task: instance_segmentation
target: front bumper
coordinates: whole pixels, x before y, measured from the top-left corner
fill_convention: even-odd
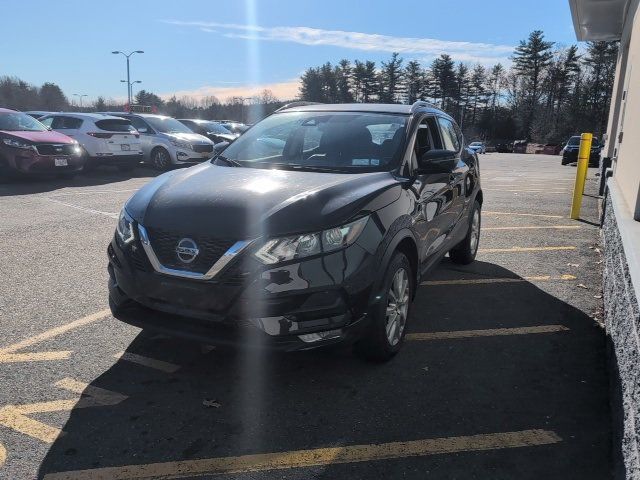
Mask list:
[[[47,175],[63,173],[72,173],[81,171],[86,160],[80,155],[41,155],[34,151],[25,149],[9,148],[1,152],[4,168],[20,174],[31,175]],[[66,165],[56,166],[56,160],[60,163],[66,163]]]
[[[562,165],[567,165],[565,164],[573,163],[578,161],[578,150],[564,150],[562,157]],[[589,166],[593,167],[599,165],[600,157],[600,152],[596,150],[590,152],[589,162]]]
[[[371,293],[376,274],[374,253],[356,243],[342,251],[274,267],[264,267],[247,250],[211,280],[196,280],[157,273],[150,264],[137,238],[130,246],[121,246],[114,237],[108,249],[109,263],[109,298],[114,317],[130,324],[212,344],[256,346],[288,351],[310,349],[331,344],[352,342],[358,338],[367,324]]]
[[[173,155],[173,159],[177,165],[192,165],[201,163],[212,158],[214,154],[214,151],[208,152],[196,152],[191,150],[183,149],[176,149]]]

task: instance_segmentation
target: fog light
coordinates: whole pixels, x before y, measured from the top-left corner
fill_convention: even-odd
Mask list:
[[[185,158],[189,156],[187,153],[181,152],[177,152],[177,157],[180,158]]]
[[[341,329],[336,329],[327,331],[308,334],[300,335],[298,336],[303,342],[307,343],[311,343],[323,340],[326,340],[341,337]]]

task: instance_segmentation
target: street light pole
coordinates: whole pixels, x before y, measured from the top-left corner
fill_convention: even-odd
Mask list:
[[[89,96],[86,94],[80,94],[74,93],[73,96],[75,96],[79,97],[79,108],[82,109],[82,98]]]
[[[127,75],[127,79],[128,99],[128,103],[130,107],[131,104],[132,90],[130,78],[130,58],[133,54],[137,53],[141,54],[145,51],[137,50],[129,53],[128,54],[124,52],[120,51],[112,51],[112,54],[121,54],[126,57]]]

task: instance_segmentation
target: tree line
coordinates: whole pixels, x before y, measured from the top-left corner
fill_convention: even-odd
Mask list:
[[[252,97],[232,97],[222,102],[214,96],[196,99],[188,96],[178,98],[173,96],[166,100],[151,92],[140,89],[135,96],[135,104],[155,107],[158,112],[179,118],[225,119],[252,123],[261,119],[286,103],[276,98],[270,90],[264,90],[259,94]],[[16,77],[2,76],[0,80],[0,107],[26,111],[36,110],[47,111],[82,111],[86,112],[105,111],[122,111],[125,106],[123,102],[101,96],[92,102],[85,102],[81,108],[79,103],[69,99],[58,85],[48,82],[39,87],[28,83]]]
[[[536,30],[514,48],[510,69],[499,63],[489,67],[454,61],[450,55],[444,53],[425,66],[416,60],[404,61],[397,52],[378,66],[374,61],[342,60],[335,65],[328,62],[321,66],[308,68],[301,76],[300,99],[325,103],[361,102],[368,103],[412,103],[419,99],[430,101],[448,113],[459,122],[468,138],[498,141],[521,139],[543,143],[562,143],[568,136],[588,130],[598,136],[605,132],[617,57],[618,42],[588,42],[583,53],[575,46],[561,47],[545,39],[542,31]]]

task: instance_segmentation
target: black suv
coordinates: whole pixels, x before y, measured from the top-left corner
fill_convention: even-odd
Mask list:
[[[472,263],[478,248],[482,199],[477,155],[463,147],[464,142],[459,128],[450,116],[424,102],[408,105],[352,104],[327,105],[298,103],[287,105],[251,128],[208,163],[160,175],[141,189],[124,205],[114,238],[109,247],[109,302],[115,317],[128,323],[210,343],[265,345],[285,350],[308,349],[340,342],[355,342],[356,350],[367,358],[385,360],[397,353],[403,341],[413,298],[421,280],[447,252],[455,263]]]
[[[560,164],[565,165],[579,161],[578,160],[579,149],[581,137],[579,136],[572,136],[567,142],[562,152],[562,160]],[[601,149],[602,148],[597,138],[593,138],[589,157],[588,166],[591,167],[595,167],[599,166]]]

